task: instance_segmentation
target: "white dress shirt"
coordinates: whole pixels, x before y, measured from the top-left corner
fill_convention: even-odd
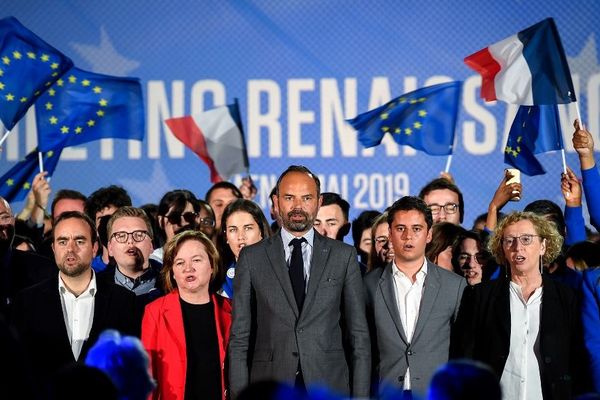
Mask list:
[[[509,353],[500,382],[504,399],[517,400],[537,400],[543,398],[542,393],[539,361],[541,357],[539,343],[540,314],[542,303],[542,287],[536,289],[526,302],[523,296],[520,286],[510,281],[510,306],[511,324]]]
[[[308,287],[308,283],[310,275],[310,270],[313,250],[314,238],[314,231],[315,230],[311,229],[302,236],[306,241],[302,243],[302,252],[303,262],[305,281],[305,292]],[[292,239],[298,238],[284,229],[286,228],[282,228],[281,233],[287,266],[289,265],[291,259],[291,255],[293,247],[290,243]]]
[[[77,297],[67,289],[59,274],[59,290],[63,313],[64,320],[72,350],[75,360],[78,360],[83,345],[88,338],[91,330],[94,314],[94,297],[97,290],[95,274],[92,269],[92,277],[86,290]]]
[[[394,284],[394,289],[397,306],[406,338],[409,343],[412,339],[418,318],[423,291],[424,281],[427,274],[427,262],[424,257],[423,265],[417,273],[414,282],[397,267],[394,260],[392,271],[392,275]],[[404,383],[403,390],[411,390],[410,375],[410,368],[408,368],[404,377]]]

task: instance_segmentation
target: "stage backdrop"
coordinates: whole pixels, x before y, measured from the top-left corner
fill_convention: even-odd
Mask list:
[[[465,81],[456,131],[456,145],[450,171],[465,195],[467,227],[478,214],[484,212],[504,172],[503,150],[516,107],[500,103],[486,104],[479,98],[481,79],[463,64],[463,57],[511,35],[547,17],[554,17],[568,58],[584,122],[595,135],[596,146],[600,145],[600,69],[598,54],[600,7],[595,0],[570,2],[550,0],[486,2],[460,1],[297,1],[232,1],[220,0],[152,2],[138,0],[68,1],[2,0],[2,16],[12,16],[68,56],[80,68],[104,74],[140,77],[143,86],[147,128],[143,142],[107,140],[65,150],[51,182],[53,189],[73,188],[89,194],[98,187],[116,183],[128,189],[136,205],[159,201],[164,191],[186,187],[202,198],[210,185],[208,168],[171,135],[163,120],[201,111],[239,99],[252,176],[260,190],[256,200],[267,210],[269,193],[279,173],[291,164],[304,164],[321,175],[323,191],[338,192],[351,203],[352,218],[365,209],[383,209],[402,195],[417,194],[420,188],[444,169],[446,157],[433,157],[396,144],[388,138],[376,149],[364,149],[345,120],[418,87],[449,80]],[[507,210],[520,208],[534,199],[547,198],[564,205],[560,191],[561,153],[550,153],[540,157],[548,174],[531,178],[523,176],[524,190],[521,202],[508,205]],[[30,112],[14,131],[0,155],[0,173],[4,173],[36,145],[35,115]],[[579,170],[571,142],[575,105],[560,108],[568,164]]]

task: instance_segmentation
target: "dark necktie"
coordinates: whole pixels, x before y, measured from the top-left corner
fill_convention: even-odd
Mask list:
[[[290,243],[293,247],[290,260],[289,273],[294,294],[299,311],[302,309],[305,296],[304,264],[302,254],[302,243],[306,241],[304,238],[295,238],[290,241]]]

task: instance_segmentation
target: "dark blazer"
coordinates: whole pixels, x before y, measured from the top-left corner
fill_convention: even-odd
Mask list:
[[[365,312],[362,282],[355,249],[351,246],[322,236],[315,232],[310,274],[303,310],[299,313],[292,288],[280,233],[242,250],[236,269],[234,285],[233,319],[229,344],[230,386],[234,399],[249,383],[265,380],[274,380],[294,384],[299,363],[308,390],[313,385],[324,385],[343,394],[361,397],[368,397],[370,374],[370,344]]]
[[[405,334],[397,304],[392,273],[393,263],[372,271],[365,276],[365,285],[368,316],[373,346],[373,358],[375,362],[375,377],[381,394],[390,387],[402,389],[406,371],[410,366],[411,390],[424,396],[430,380],[436,369],[447,361],[450,355],[451,334],[466,283],[465,279],[428,261],[418,318],[412,338],[409,343]]]
[[[71,349],[65,324],[58,286],[58,272],[53,277],[22,291],[17,295],[12,311],[12,322],[18,333],[27,351],[32,368],[36,377],[45,383],[62,367],[75,362],[83,362],[89,349],[96,341],[101,332],[107,329],[115,329],[124,334],[130,335],[138,333],[142,322],[136,319],[135,295],[126,289],[111,283],[97,279],[97,291],[95,295],[94,316],[89,338],[83,346],[79,359],[75,360]]]
[[[545,399],[570,399],[572,395],[573,380],[586,375],[578,370],[585,361],[583,357],[583,344],[577,295],[571,288],[553,280],[544,274],[539,334],[541,358],[540,367],[543,394]],[[509,281],[505,276],[497,280],[485,282],[467,289],[464,294],[457,324],[460,328],[461,349],[455,356],[472,358],[490,365],[500,380],[509,352],[511,324],[510,308]]]
[[[583,293],[582,308],[583,326],[585,343],[590,361],[591,376],[593,387],[596,392],[600,393],[600,268],[591,268],[583,271]]]

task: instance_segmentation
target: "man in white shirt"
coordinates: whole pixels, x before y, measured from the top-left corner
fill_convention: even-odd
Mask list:
[[[431,240],[432,213],[424,201],[416,197],[405,196],[393,204],[388,211],[389,236],[394,248],[394,260],[383,268],[374,270],[365,277],[367,304],[373,347],[373,357],[376,368],[380,394],[386,393],[387,389],[403,390],[406,398],[412,398],[412,393],[424,395],[428,384],[436,369],[449,359],[451,329],[456,317],[466,283],[463,278],[428,261],[425,257],[425,247]]]
[[[101,332],[106,329],[116,329],[127,334],[139,334],[140,325],[135,308],[135,294],[113,283],[96,280],[96,276],[91,267],[92,260],[97,249],[97,235],[94,222],[83,213],[75,211],[64,212],[55,222],[53,248],[59,272],[54,276],[20,292],[15,300],[13,314],[13,323],[27,351],[28,358],[36,377],[41,381],[42,398],[46,394],[47,386],[51,381],[54,374],[66,366],[84,359],[88,349],[95,341]]]

